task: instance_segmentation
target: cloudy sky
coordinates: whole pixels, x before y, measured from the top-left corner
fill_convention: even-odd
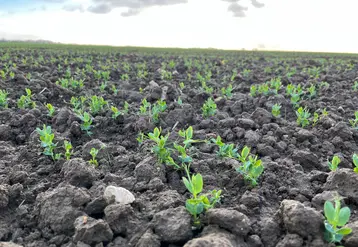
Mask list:
[[[358,0],[201,0],[0,0],[0,38],[15,39],[43,39],[67,43],[144,46],[167,47],[210,47],[228,49],[250,49],[259,47],[268,49],[345,52],[358,52],[358,33],[356,27],[356,11],[358,7]]]

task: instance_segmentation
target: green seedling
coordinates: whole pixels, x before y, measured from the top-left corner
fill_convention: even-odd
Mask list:
[[[244,69],[242,72],[243,77],[245,78],[249,78],[250,75],[252,71],[249,69]]]
[[[318,123],[319,119],[319,114],[316,112],[314,112],[313,121],[312,119],[313,125],[314,126]]]
[[[178,98],[176,102],[177,102],[177,104],[181,106],[183,104],[182,100],[180,96],[178,96]]]
[[[169,137],[169,134],[165,135],[166,136],[161,135],[161,129],[155,128],[153,132],[148,134],[148,138],[154,142],[156,144],[155,145],[152,149],[152,151],[156,156],[158,160],[158,162],[162,164],[166,164],[168,162],[170,155],[171,157],[170,151],[167,147],[167,141]],[[181,167],[177,167],[175,168],[179,168]]]
[[[114,95],[117,95],[119,91],[116,87],[115,85],[111,85],[113,86],[111,88]]]
[[[243,175],[243,176],[245,180],[250,182],[252,186],[256,186],[257,184],[257,180],[263,172],[264,171],[264,167],[261,160],[256,156],[251,155],[250,152],[250,148],[246,146],[245,146],[238,157],[238,159],[241,163],[241,165],[240,166],[236,168],[236,171]]]
[[[64,143],[65,152],[65,156],[66,160],[70,160],[72,153],[72,151],[71,151],[73,147],[71,143],[71,142],[65,140]]]
[[[98,167],[98,162],[96,158],[100,150],[101,149],[91,148],[90,153],[90,154],[92,157],[90,161],[88,162],[91,164],[95,166],[96,167]]]
[[[121,80],[124,81],[129,81],[129,75],[127,74],[122,74],[121,76]]]
[[[55,113],[55,109],[52,104],[48,103],[47,105],[46,103],[46,106],[48,110],[48,116],[53,117]]]
[[[288,95],[292,95],[294,93],[295,87],[293,84],[288,84],[286,87],[286,94]]]
[[[328,162],[328,166],[331,171],[336,171],[341,161],[339,157],[338,156],[334,156],[332,159],[332,161],[328,161],[327,164]]]
[[[295,106],[293,107],[297,107],[299,106],[300,96],[298,93],[294,93],[292,94],[291,95],[290,102],[291,100],[291,103]]]
[[[204,118],[211,117],[209,116],[214,116],[216,112],[217,108],[217,107],[216,103],[211,99],[213,98],[208,98],[210,99],[207,99],[205,103],[203,105],[201,109],[202,109],[202,114]]]
[[[178,135],[183,138],[184,138],[183,144],[185,149],[189,148],[192,145],[190,144],[202,142],[201,140],[196,140],[192,139],[193,137],[193,128],[194,127],[190,126],[185,130],[179,130]]]
[[[250,96],[255,97],[257,94],[257,86],[256,85],[252,85],[250,88]]]
[[[238,158],[238,150],[239,149],[235,148],[234,144],[225,144],[222,140],[220,136],[218,135],[216,139],[211,139],[211,141],[219,147],[219,150],[217,152],[218,156],[221,157],[234,158]]]
[[[209,209],[214,208],[216,204],[220,202],[221,195],[222,191],[220,190],[215,190],[211,191],[207,194],[201,194],[203,187],[204,183],[201,174],[193,174],[191,177],[188,172],[187,178],[183,177],[183,182],[187,189],[191,194],[191,198],[186,200],[186,208],[193,217],[193,225],[196,227],[200,227],[201,223],[200,222],[199,215]]]
[[[139,132],[139,133],[136,139],[140,145],[141,144],[144,142],[145,136],[143,132]]]
[[[271,112],[273,116],[277,118],[280,114],[280,110],[282,106],[281,105],[276,103],[277,104],[272,105],[272,107]]]
[[[348,235],[352,232],[352,228],[344,227],[348,222],[351,214],[350,208],[346,207],[341,208],[340,198],[337,197],[334,201],[335,205],[330,201],[326,201],[324,205],[324,213],[326,220],[324,221],[325,229],[325,235],[324,233],[325,240],[331,243],[339,243],[342,241],[343,237]]]
[[[126,101],[125,100],[122,112],[124,114],[128,114],[129,110],[129,103]]]
[[[100,92],[104,92],[107,87],[107,81],[103,81],[105,82],[102,82],[99,88],[100,88]]]
[[[277,94],[280,89],[282,85],[281,80],[281,78],[277,77],[279,78],[275,78],[271,79],[269,83],[271,91],[275,94]]]
[[[311,99],[316,96],[316,89],[315,85],[311,85],[308,89],[309,95],[307,96]]]
[[[329,114],[327,110],[326,109],[325,107],[322,111],[321,119],[322,118],[327,117]]]
[[[140,107],[140,114],[144,115],[148,114],[148,110],[149,112],[151,108],[151,104],[144,98],[141,103],[142,103]]]
[[[8,92],[4,90],[1,90],[0,88],[0,107],[4,108],[8,108]]]
[[[354,172],[358,174],[358,155],[354,153],[352,157],[353,163],[355,167],[354,168]]]
[[[296,111],[297,120],[297,124],[301,126],[303,128],[309,125],[310,123],[310,122],[309,118],[311,114],[310,114],[308,109],[301,107]]]
[[[358,90],[358,81],[354,81],[353,90],[356,91]]]
[[[153,106],[151,110],[151,117],[154,123],[158,123],[159,121],[159,114],[165,111],[167,107],[166,102],[162,100],[158,100]]]
[[[321,88],[325,89],[328,89],[330,86],[328,82],[324,81],[323,81],[319,83],[319,89],[323,89]]]
[[[79,116],[82,122],[80,128],[81,126],[81,130],[86,131],[87,134],[90,135],[93,133],[90,130],[92,126],[91,127],[92,123],[92,117],[89,113],[85,112],[83,114]]]
[[[25,91],[26,91],[26,95],[22,95],[17,102],[18,108],[22,109],[29,108],[35,108],[36,106],[35,100],[34,102],[32,99],[32,93],[30,89],[26,88]]]
[[[92,115],[94,116],[98,114],[102,111],[103,111],[105,106],[108,106],[108,102],[103,99],[103,97],[99,97],[95,95],[93,96],[92,96],[90,101],[89,104],[90,110]]]
[[[117,119],[117,117],[121,115],[121,113],[118,109],[117,107],[113,106],[111,106],[112,116],[113,119]]]
[[[350,119],[349,122],[353,128],[358,129],[358,111],[356,111],[355,114],[355,119]]]
[[[264,84],[260,84],[258,87],[258,93],[266,96],[270,94],[270,89],[268,84],[266,83],[262,83]]]
[[[222,95],[228,98],[231,98],[232,96],[232,91],[233,89],[231,84],[230,84],[225,88],[224,86],[221,90]]]
[[[185,86],[184,82],[180,82],[179,85],[179,86],[182,91],[185,87]]]
[[[52,132],[51,126],[49,126],[43,125],[43,129],[37,128],[36,129],[37,133],[40,135],[41,147],[45,148],[44,149],[43,154],[51,157],[54,161],[60,159],[61,155],[60,153],[56,154],[55,155],[54,150],[57,146],[57,144],[53,143],[54,138],[55,136]]]

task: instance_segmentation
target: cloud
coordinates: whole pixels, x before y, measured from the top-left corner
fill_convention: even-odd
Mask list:
[[[92,0],[92,4],[87,8],[87,11],[98,14],[105,14],[109,13],[113,10],[119,8],[128,8],[128,11],[121,13],[121,16],[127,17],[139,14],[143,9],[152,7],[157,6],[166,6],[187,3],[189,0]]]
[[[73,12],[77,11],[84,12],[85,9],[84,8],[82,4],[68,4],[63,6],[63,10],[70,11],[68,12]]]
[[[232,12],[234,17],[245,17],[246,15],[246,13],[245,13],[248,9],[248,7],[241,6],[241,5],[235,2],[233,3],[231,3],[228,7],[228,11]]]
[[[265,4],[261,3],[256,0],[251,0],[252,5],[257,8],[261,8],[265,6]]]

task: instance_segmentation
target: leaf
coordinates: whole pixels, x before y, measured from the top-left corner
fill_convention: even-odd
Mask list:
[[[330,224],[326,221],[324,224],[325,225],[325,229],[330,233],[334,234],[335,232],[332,225]]]
[[[193,136],[193,127],[191,126],[190,125],[186,131],[186,139],[191,139]]]
[[[335,233],[343,235],[346,236],[344,235],[349,235],[352,231],[352,229],[350,228],[342,228],[340,229]]]
[[[189,181],[187,178],[183,177],[182,179],[184,184],[190,193],[193,194],[193,186]]]
[[[203,188],[203,181],[202,177],[200,173],[197,174],[192,176],[193,190],[193,194],[197,195],[197,194],[201,193],[201,192]]]
[[[334,156],[332,162],[333,166],[336,167],[338,166],[341,161],[339,157],[338,156]]]
[[[334,222],[335,210],[332,202],[328,201],[326,201],[324,205],[324,212],[325,216],[329,223],[330,223]]]
[[[347,207],[345,207],[341,209],[339,213],[338,224],[336,225],[341,226],[342,226],[346,225],[349,220],[351,212],[349,208]]]
[[[358,155],[357,154],[353,154],[353,157],[352,157],[354,165],[357,167],[358,167]]]
[[[250,148],[249,148],[246,146],[245,146],[242,151],[241,153],[242,159],[243,157],[246,161],[246,159],[250,152]]]

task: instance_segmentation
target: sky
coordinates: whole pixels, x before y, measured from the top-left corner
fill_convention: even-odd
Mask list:
[[[341,52],[347,52],[358,53],[358,33],[356,27],[356,11],[358,7],[358,0],[203,0],[0,0],[0,39],[41,39],[64,43],[90,44],[124,46],[179,47],[187,48],[191,47],[229,49],[255,49]]]

